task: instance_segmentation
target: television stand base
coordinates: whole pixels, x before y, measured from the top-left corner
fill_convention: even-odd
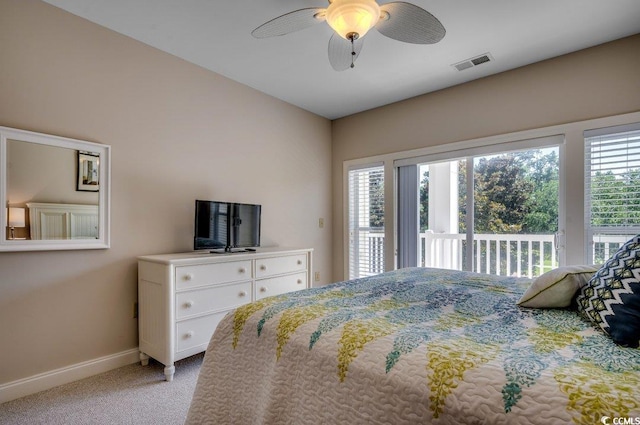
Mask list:
[[[224,254],[243,253],[251,253],[251,252],[255,253],[257,250],[254,248],[248,248],[246,249],[239,249],[219,250],[210,250],[209,253],[214,254]]]

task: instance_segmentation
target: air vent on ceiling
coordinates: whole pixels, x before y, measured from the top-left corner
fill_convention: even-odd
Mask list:
[[[459,71],[462,71],[488,62],[493,61],[493,59],[490,53],[485,53],[485,54],[472,58],[462,61],[452,65],[454,67]]]

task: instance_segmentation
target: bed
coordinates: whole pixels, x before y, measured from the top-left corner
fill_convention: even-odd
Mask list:
[[[430,268],[406,268],[373,276],[263,299],[228,314],[216,329],[205,356],[186,423],[191,424],[539,424],[575,423],[580,424],[612,423],[613,418],[631,418],[640,424],[640,349],[618,346],[602,331],[576,313],[575,308],[528,308],[517,305],[533,282],[527,279]]]

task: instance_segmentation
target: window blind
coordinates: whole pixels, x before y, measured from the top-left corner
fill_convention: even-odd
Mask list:
[[[378,274],[384,272],[384,168],[381,164],[373,166],[349,170],[348,182],[349,188],[349,279]]]
[[[587,243],[587,259],[595,264],[603,263],[615,252],[620,245],[634,235],[640,233],[640,123],[637,124],[585,131],[585,223]]]
[[[529,150],[562,145],[564,141],[564,134],[551,136],[492,144],[479,146],[469,147],[453,150],[448,150],[417,156],[400,159],[394,161],[394,166],[399,167],[408,165],[430,163],[444,162],[462,158],[478,156],[483,156],[521,150]],[[447,149],[446,145],[441,148]]]
[[[586,155],[585,170],[585,189],[586,211],[588,215],[587,225],[595,229],[605,229],[609,231],[621,231],[628,232],[632,228],[640,229],[640,123],[635,130],[625,126],[626,131],[616,133],[617,128],[612,128],[610,133],[591,135],[585,131],[585,151]]]

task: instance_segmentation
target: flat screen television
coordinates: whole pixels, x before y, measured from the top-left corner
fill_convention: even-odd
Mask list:
[[[242,248],[254,248],[260,246],[261,205],[214,201],[196,200],[195,211],[194,251],[207,249],[213,252],[221,251],[228,252]]]

